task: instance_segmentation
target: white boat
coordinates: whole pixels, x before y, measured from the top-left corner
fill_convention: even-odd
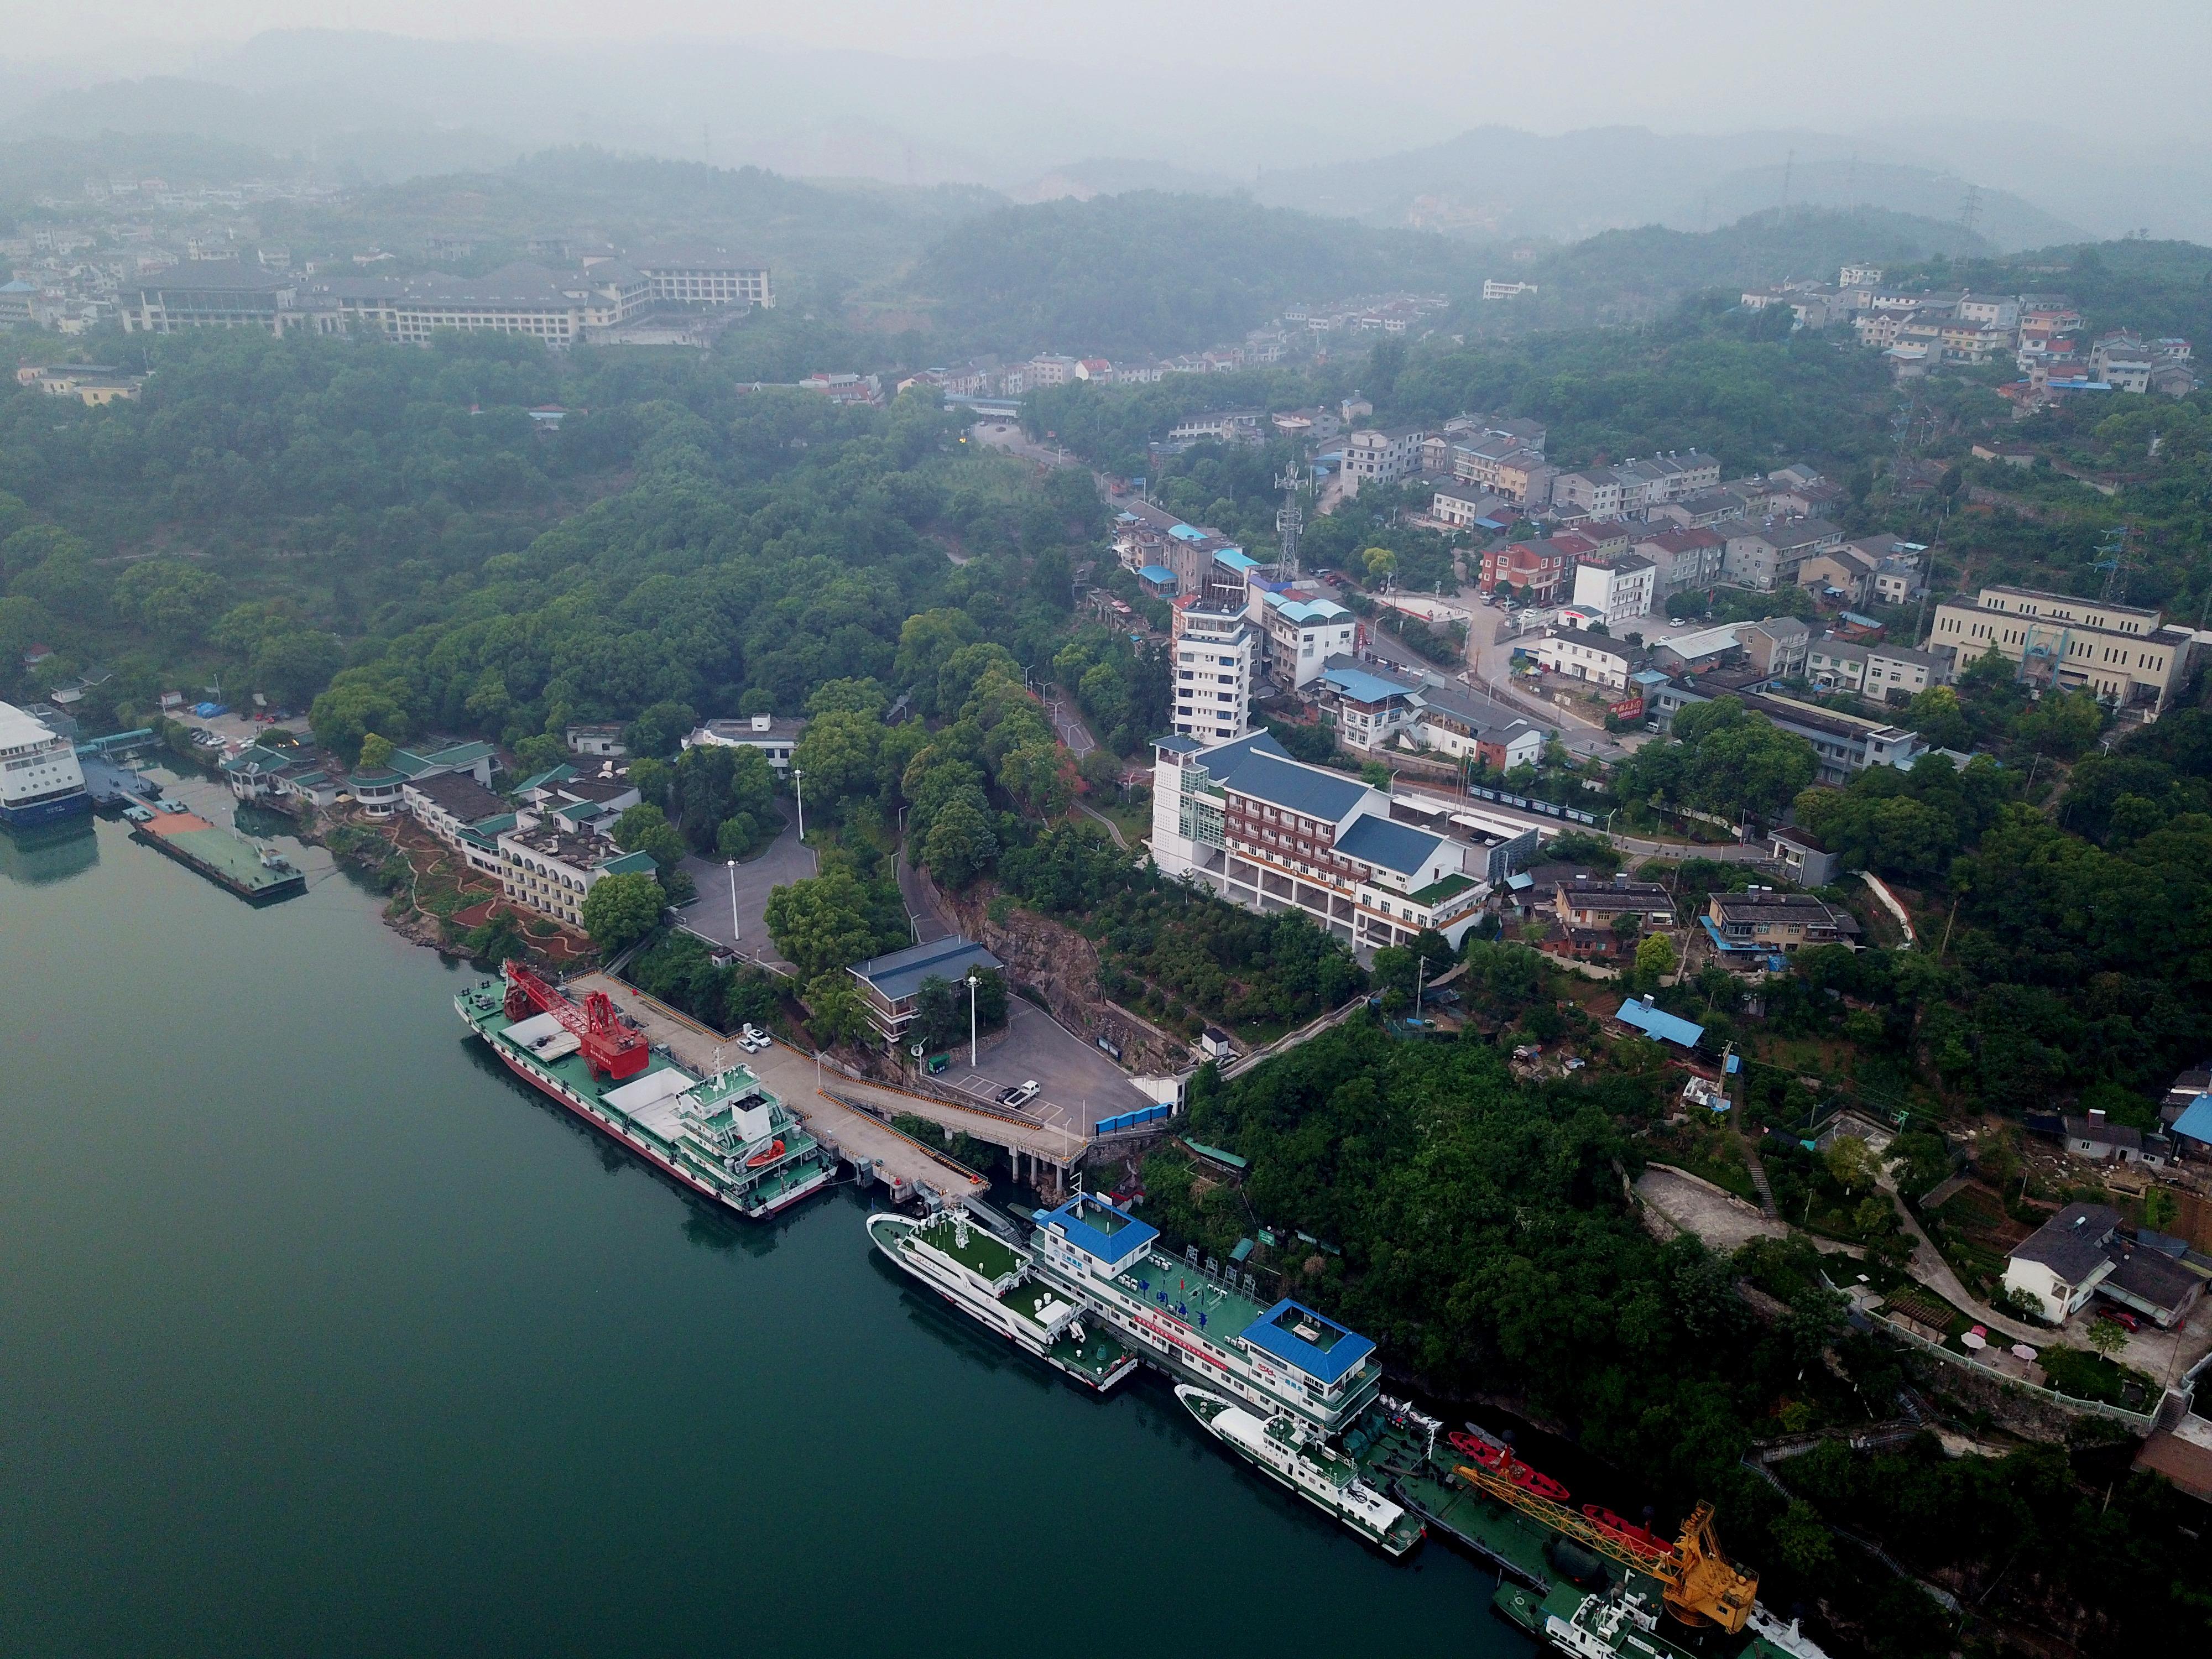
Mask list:
[[[15,828],[31,828],[92,811],[94,805],[72,740],[56,732],[24,710],[0,702],[0,822]]]
[[[955,1206],[922,1221],[888,1211],[870,1214],[866,1224],[871,1239],[887,1257],[977,1322],[1086,1386],[1103,1394],[1135,1370],[1139,1357],[1061,1290],[1031,1273],[1035,1263],[1028,1252],[996,1235]]]
[[[1221,1395],[1190,1384],[1176,1384],[1175,1393],[1194,1416],[1226,1446],[1273,1479],[1392,1556],[1402,1556],[1421,1540],[1425,1531],[1417,1518],[1366,1484],[1352,1460],[1285,1412],[1263,1419]]]

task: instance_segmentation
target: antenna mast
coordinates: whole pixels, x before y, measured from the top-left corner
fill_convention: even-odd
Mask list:
[[[1285,492],[1283,506],[1279,510],[1276,520],[1284,579],[1293,580],[1298,575],[1298,544],[1303,526],[1303,514],[1298,495],[1301,481],[1297,466],[1294,465],[1274,480],[1275,485]]]

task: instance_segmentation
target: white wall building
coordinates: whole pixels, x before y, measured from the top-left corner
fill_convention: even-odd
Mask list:
[[[1253,685],[1262,649],[1261,634],[1244,612],[1203,610],[1189,599],[1177,602],[1173,622],[1171,647],[1175,680],[1172,724],[1176,733],[1209,744],[1241,738],[1249,731]]]
[[[1620,556],[1611,565],[1578,564],[1574,574],[1573,601],[1576,605],[1590,607],[1609,629],[1642,619],[1651,611],[1656,596],[1656,567],[1651,559],[1632,554]]]
[[[696,728],[681,741],[684,749],[707,745],[755,747],[762,751],[780,776],[789,772],[793,750],[807,724],[806,720],[762,714],[732,720],[714,720]]]

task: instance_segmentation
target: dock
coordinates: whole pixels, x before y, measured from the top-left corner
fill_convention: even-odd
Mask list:
[[[697,1075],[709,1075],[720,1064],[742,1061],[803,1121],[809,1132],[858,1168],[862,1164],[896,1196],[926,1189],[949,1203],[959,1203],[986,1192],[988,1183],[981,1176],[898,1131],[875,1115],[832,1097],[818,1087],[814,1058],[781,1042],[757,1054],[745,1054],[730,1040],[611,975],[593,971],[568,981],[568,993],[579,1000],[594,991],[604,992],[647,1034],[649,1040]],[[838,1073],[823,1073],[821,1084],[842,1091],[857,1087]]]
[[[258,848],[234,832],[222,830],[195,813],[155,811],[133,827],[132,836],[252,903],[269,902],[305,891],[305,872],[279,855],[265,859]]]

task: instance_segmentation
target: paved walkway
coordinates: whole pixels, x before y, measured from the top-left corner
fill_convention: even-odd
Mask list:
[[[1076,809],[1105,827],[1117,848],[1127,850],[1127,842],[1120,826],[1110,818],[1083,801],[1078,800],[1073,803]]]
[[[732,874],[726,861],[686,854],[683,866],[692,876],[699,896],[677,914],[680,923],[688,931],[720,948],[734,950],[743,957],[789,970],[792,966],[776,950],[767,931],[764,912],[772,889],[816,875],[818,866],[816,853],[799,840],[794,821],[787,818],[783,830],[760,855],[736,865],[734,913],[732,901]]]
[[[2049,1327],[2033,1325],[2004,1316],[1974,1297],[1935,1247],[1891,1182],[1884,1179],[1881,1188],[1892,1202],[1907,1234],[1914,1240],[1914,1254],[1906,1269],[1912,1278],[1993,1329],[2039,1348],[2051,1343],[2057,1334]]]
[[[928,944],[953,936],[957,930],[942,908],[929,884],[902,854],[895,862],[896,876],[919,944]]]

